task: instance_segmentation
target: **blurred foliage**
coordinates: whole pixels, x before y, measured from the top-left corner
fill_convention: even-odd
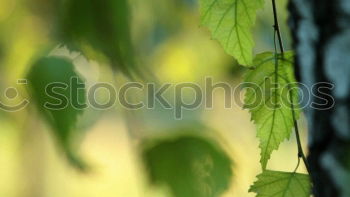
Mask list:
[[[59,6],[60,10],[59,25],[56,33],[60,41],[61,41],[69,46],[73,45],[73,46],[81,49],[86,44],[87,44],[103,53],[110,59],[112,67],[120,70],[129,75],[131,71],[135,71],[135,66],[133,48],[131,43],[129,21],[130,17],[128,4],[127,0],[66,0]]]
[[[219,197],[224,191],[228,189],[232,176],[231,162],[229,158],[217,144],[214,144],[213,141],[197,136],[188,136],[184,135],[171,139],[155,140],[151,142],[152,145],[147,145],[143,147],[143,158],[151,180],[155,184],[168,186],[175,197]],[[181,132],[188,133],[193,132],[189,129]]]
[[[72,139],[74,139],[73,131],[74,131],[78,115],[82,113],[83,107],[78,108],[76,104],[83,105],[86,103],[84,83],[78,74],[77,74],[71,61],[65,58],[53,57],[45,57],[36,61],[28,74],[28,79],[31,87],[30,91],[36,102],[36,106],[44,118],[52,126],[55,138],[56,137],[59,144],[65,152],[70,162],[75,166],[81,169],[86,167],[84,163],[79,159],[71,149],[72,143]],[[84,87],[73,86],[72,80],[75,79],[78,81],[75,81]],[[73,105],[72,102],[79,102]]]
[[[47,1],[37,0],[30,0],[29,6],[33,12],[42,17],[49,28],[52,38],[57,42],[68,46],[70,50],[75,50],[83,52],[87,57],[97,59],[100,61],[109,63],[114,70],[120,71],[130,77],[134,75],[141,75],[136,65],[134,50],[131,40],[130,25],[130,12],[128,0],[51,0]]]

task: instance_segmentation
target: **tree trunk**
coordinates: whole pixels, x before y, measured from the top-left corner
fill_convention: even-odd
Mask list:
[[[296,53],[296,72],[301,82],[314,91],[314,95],[311,95],[311,102],[320,103],[329,102],[322,107],[309,104],[306,108],[305,112],[309,125],[309,153],[308,160],[310,167],[310,171],[313,182],[313,192],[316,197],[350,197],[350,0],[290,0],[289,5],[290,19],[289,24],[292,31],[293,41],[293,46]],[[325,84],[312,85],[321,82],[326,82],[335,85],[331,90],[331,85],[327,85],[324,89]],[[321,87],[320,91],[315,91],[315,89]]]

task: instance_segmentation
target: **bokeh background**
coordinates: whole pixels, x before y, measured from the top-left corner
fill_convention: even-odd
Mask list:
[[[7,197],[134,197],[163,197],[171,195],[166,185],[153,185],[148,177],[147,170],[142,158],[143,145],[145,141],[162,137],[172,137],[194,133],[208,138],[216,143],[232,161],[229,187],[221,196],[247,197],[256,195],[248,192],[249,186],[255,181],[255,176],[261,172],[259,161],[260,153],[254,124],[250,120],[250,114],[240,106],[236,105],[229,109],[225,109],[224,104],[225,93],[221,88],[214,93],[214,109],[205,109],[201,107],[197,109],[184,111],[182,120],[175,120],[173,110],[163,109],[160,105],[152,110],[126,110],[118,105],[108,110],[101,111],[89,109],[79,118],[76,130],[77,136],[76,145],[80,155],[91,166],[89,172],[82,172],[71,166],[58,146],[49,127],[32,106],[17,112],[0,111],[0,196]],[[210,34],[205,27],[200,26],[197,0],[129,0],[131,21],[131,36],[139,64],[156,79],[159,84],[168,83],[194,82],[203,85],[205,77],[212,77],[214,82],[226,82],[235,87],[242,79],[243,68],[238,65],[233,58],[226,54],[217,41],[211,39]],[[88,86],[97,82],[109,82],[118,86],[129,80],[121,74],[114,74],[108,64],[84,57],[79,53],[52,41],[50,30],[52,26],[44,16],[48,16],[50,11],[45,0],[0,0],[0,83],[1,101],[10,104],[29,97],[26,87],[16,84],[17,80],[25,78],[30,67],[32,60],[41,50],[50,48],[50,55],[61,55],[72,59],[77,70],[85,79]],[[256,26],[253,31],[255,37],[256,45],[254,53],[273,50],[273,22],[270,2],[266,1],[265,8],[259,12]],[[297,161],[297,148],[293,134],[291,140],[282,144],[278,152],[274,151],[268,169],[291,171],[295,168]],[[286,48],[291,48],[287,23],[286,0],[279,0],[279,15]],[[19,91],[19,95],[13,99],[6,98],[5,92],[8,87],[16,87]],[[306,142],[305,133],[306,123],[303,116],[300,121],[304,145]],[[106,92],[100,91],[98,97],[102,103],[106,97]],[[135,93],[135,99],[143,100],[146,95]],[[190,101],[194,95],[189,91],[186,96]],[[174,95],[170,93],[165,95],[170,99]],[[305,172],[302,166],[297,171]]]

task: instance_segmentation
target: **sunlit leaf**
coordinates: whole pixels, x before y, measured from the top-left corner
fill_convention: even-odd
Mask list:
[[[175,197],[219,197],[229,186],[232,174],[231,167],[231,162],[227,155],[217,146],[207,139],[189,136],[184,136],[172,139],[156,141],[153,146],[145,148],[143,154],[144,161],[152,182],[158,185],[167,185]]]
[[[266,169],[267,164],[273,150],[277,150],[281,142],[289,138],[294,125],[293,122],[292,110],[290,92],[293,98],[293,103],[295,118],[298,118],[300,110],[297,108],[298,94],[296,87],[293,68],[293,55],[290,51],[284,54],[284,58],[280,55],[276,55],[273,53],[268,52],[257,55],[253,62],[254,67],[247,72],[244,80],[246,83],[245,108],[250,110],[252,119],[257,127],[257,136],[260,140],[261,156],[261,160],[260,161],[263,169]],[[292,91],[287,91],[292,88]]]
[[[51,126],[58,143],[65,152],[70,162],[77,167],[84,168],[84,165],[74,153],[71,147],[71,143],[76,122],[79,114],[83,113],[83,108],[81,108],[77,105],[72,105],[73,102],[83,105],[86,101],[85,94],[85,88],[84,83],[78,74],[75,72],[73,64],[68,59],[56,57],[44,57],[35,62],[28,74],[28,78],[30,87],[30,92],[40,113]],[[72,80],[76,80],[83,87],[73,86]]]
[[[200,6],[201,20],[202,24],[208,27],[212,34],[213,38],[219,41],[226,52],[236,58],[241,65],[251,65],[253,57],[252,54],[252,50],[254,45],[253,36],[251,30],[255,23],[257,10],[263,7],[264,1],[262,0],[200,0]]]
[[[311,193],[311,185],[310,180],[308,175],[292,172],[294,173],[287,172],[269,171],[267,170],[257,176],[258,180],[251,187],[249,191],[257,193],[257,197],[309,197]]]

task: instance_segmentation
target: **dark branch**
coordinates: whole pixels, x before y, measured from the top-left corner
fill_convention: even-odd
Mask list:
[[[310,169],[305,155],[302,147],[301,142],[298,125],[296,119],[295,115],[295,111],[293,101],[293,93],[289,94],[289,98],[291,102],[291,107],[292,115],[295,131],[297,143],[298,151],[298,158],[302,158],[302,159],[309,174],[310,174]],[[275,0],[272,0],[273,13],[274,17],[274,28],[275,34],[273,35],[277,35],[278,42],[281,54],[283,59],[284,50],[282,38],[279,26],[278,17],[277,11],[276,4]],[[290,91],[290,84],[288,84],[288,88]],[[275,43],[275,51],[276,49],[276,41]]]

